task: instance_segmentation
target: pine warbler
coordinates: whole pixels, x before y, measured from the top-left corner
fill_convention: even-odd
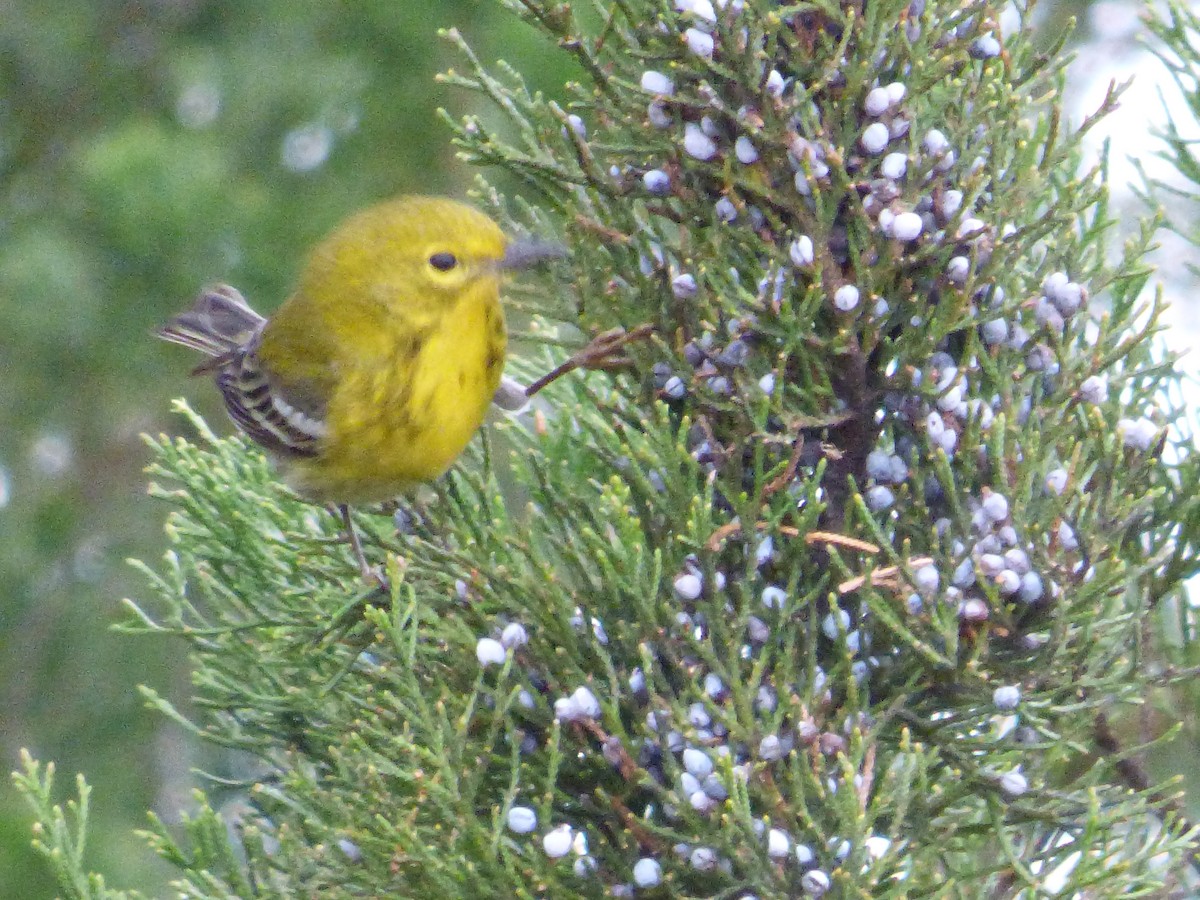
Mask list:
[[[479,427],[501,380],[507,336],[499,296],[502,273],[563,254],[560,247],[531,241],[509,241],[494,221],[471,207],[443,198],[406,196],[363,210],[340,225],[313,250],[294,293],[268,320],[252,310],[237,290],[223,284],[203,292],[191,308],[157,331],[160,337],[210,355],[193,373],[212,373],[234,423],[274,459],[288,485],[304,499],[338,506],[364,578],[371,573],[349,515],[348,505],[384,501],[443,474]]]

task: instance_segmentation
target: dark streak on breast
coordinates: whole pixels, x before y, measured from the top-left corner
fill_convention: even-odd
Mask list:
[[[503,364],[503,355],[502,348],[504,344],[504,329],[503,320],[496,315],[494,310],[490,307],[485,310],[485,329],[489,337],[485,362],[486,370],[490,373]]]
[[[395,391],[395,395],[389,405],[395,412],[392,424],[395,429],[400,430],[412,429],[413,421],[411,406],[412,388],[411,378],[405,378]]]
[[[413,331],[397,338],[393,353],[397,363],[411,363],[421,352],[433,329],[422,329]]]
[[[503,358],[501,353],[494,343],[489,346],[486,357],[485,366],[490,373],[503,363]]]

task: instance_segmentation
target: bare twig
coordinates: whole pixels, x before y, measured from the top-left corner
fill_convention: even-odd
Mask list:
[[[578,368],[591,369],[613,369],[629,365],[629,360],[617,354],[619,350],[630,343],[646,338],[654,331],[654,325],[645,323],[628,332],[621,328],[613,329],[602,333],[594,338],[588,345],[545,375],[538,379],[526,388],[526,397],[532,397],[559,378]]]
[[[873,554],[878,554],[881,548],[874,544],[844,535],[822,531],[814,531],[805,535],[805,543],[810,544],[831,544],[862,552]]]
[[[904,572],[900,566],[889,566],[872,572],[869,579],[873,587],[894,586],[899,583],[899,577]],[[867,576],[857,576],[841,583],[837,587],[838,592],[843,595],[860,589],[867,582]],[[908,560],[908,567],[920,567],[932,563],[932,557],[915,557]]]
[[[743,530],[740,522],[731,522],[717,529],[710,537],[706,543],[706,549],[712,552],[719,550],[724,541]],[[789,537],[799,537],[799,530],[791,526],[776,526],[775,531]],[[770,525],[765,522],[756,522],[754,530],[766,530]]]

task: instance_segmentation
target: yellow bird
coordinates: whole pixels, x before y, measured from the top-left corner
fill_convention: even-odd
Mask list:
[[[500,383],[506,352],[506,332],[499,294],[504,272],[563,255],[559,246],[533,241],[509,241],[494,221],[469,206],[445,198],[406,196],[363,210],[340,225],[313,250],[294,293],[269,319],[253,311],[236,289],[222,285],[203,292],[189,311],[175,317],[156,333],[165,340],[191,347],[212,357],[194,371],[213,373],[228,411],[239,428],[268,452],[291,488],[305,499],[338,506],[364,578],[371,574],[349,515],[348,505],[385,501],[444,473],[477,430]]]

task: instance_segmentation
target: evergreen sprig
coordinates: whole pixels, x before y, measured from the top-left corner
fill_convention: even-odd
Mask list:
[[[1112,262],[1104,166],[1080,173],[1079,138],[1118,98],[1073,130],[1060,121],[1061,48],[1037,54],[1024,31],[1001,39],[995,5],[951,2],[803,3],[620,0],[592,5],[509,0],[505,4],[574,55],[588,81],[569,87],[566,106],[529,91],[511,66],[486,67],[453,31],[468,68],[445,78],[494,102],[501,119],[454,123],[462,155],[521,182],[531,205],[511,203],[485,183],[483,201],[514,226],[565,233],[572,277],[521,295],[532,320],[520,337],[553,345],[592,331],[652,325],[652,339],[629,345],[629,372],[566,378],[539,396],[533,410],[492,426],[418,514],[359,516],[370,542],[389,553],[390,595],[358,588],[332,518],[287,496],[259,455],[238,438],[219,439],[185,408],[200,441],[155,439],[154,494],[171,502],[171,552],[129,627],[186,639],[195,664],[195,732],[217,744],[250,752],[236,868],[205,804],[183,849],[159,829],[155,846],[181,868],[185,896],[675,896],[682,897],[1135,895],[1194,883],[1176,866],[1194,847],[1171,794],[1144,777],[1110,723],[1156,685],[1149,625],[1195,568],[1196,475],[1172,393],[1180,377],[1156,341],[1162,300],[1146,296],[1151,220]],[[164,698],[151,703],[187,722]]]

